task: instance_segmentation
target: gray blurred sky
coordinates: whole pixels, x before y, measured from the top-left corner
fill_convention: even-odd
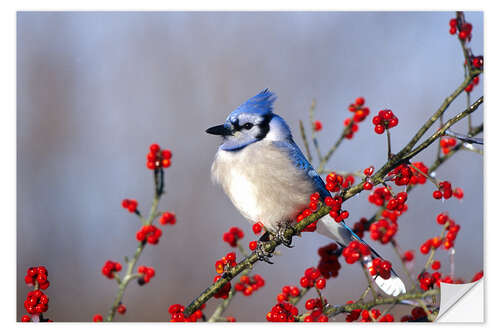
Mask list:
[[[325,125],[318,137],[325,152],[338,137],[344,119],[349,115],[346,106],[358,96],[364,96],[372,112],[390,107],[400,119],[400,124],[392,133],[394,149],[399,149],[463,78],[463,58],[457,39],[448,34],[448,22],[454,13],[423,12],[417,13],[347,13],[336,12],[280,13],[174,13],[18,13],[17,27],[18,93],[18,186],[17,271],[18,318],[24,313],[22,302],[28,290],[22,280],[28,266],[46,264],[52,286],[46,291],[51,298],[48,316],[57,321],[90,321],[94,313],[106,313],[116,291],[116,285],[102,276],[99,269],[107,259],[120,260],[134,252],[138,220],[119,206],[124,197],[135,197],[144,211],[149,210],[152,194],[152,177],[144,165],[148,146],[154,141],[173,151],[173,164],[166,174],[167,193],[160,207],[176,212],[179,224],[166,228],[159,245],[146,249],[139,264],[155,266],[157,275],[150,284],[140,288],[132,283],[126,292],[127,314],[116,319],[126,321],[168,321],[167,307],[174,303],[188,303],[213,281],[214,262],[230,250],[220,239],[230,226],[237,225],[246,232],[245,244],[252,238],[251,227],[238,213],[219,188],[211,184],[209,170],[219,141],[203,132],[208,127],[222,122],[230,111],[265,87],[279,95],[274,110],[288,121],[299,144],[298,120],[307,118],[307,111],[313,97],[317,99],[317,117]],[[443,204],[431,198],[432,186],[428,184],[412,192],[409,210],[400,220],[399,241],[405,249],[417,249],[424,240],[440,232],[434,221],[436,214],[447,210],[462,227],[456,243],[457,275],[469,280],[483,266],[483,163],[479,154],[460,152],[436,175],[465,189],[463,202],[452,199]],[[330,241],[317,234],[305,234],[294,249],[282,249],[274,265],[258,264],[255,270],[266,278],[266,287],[249,298],[238,295],[227,312],[241,321],[262,321],[283,284],[297,284],[305,268],[318,264],[317,248]],[[343,144],[332,159],[329,167],[339,170],[359,170],[370,165],[381,166],[386,156],[385,137],[374,134],[370,115],[352,141]],[[339,279],[329,280],[326,296],[332,304],[358,297],[366,285],[360,269],[343,263]],[[374,212],[365,193],[345,204],[351,213],[350,224]],[[471,46],[475,54],[483,54],[483,14],[465,13],[474,28]],[[447,114],[454,115],[465,107],[465,96],[452,105]],[[415,158],[430,164],[435,156],[435,147]],[[376,244],[376,248],[397,265],[391,249]],[[482,122],[482,108],[474,116],[475,124]],[[481,95],[482,83],[472,93],[473,99]],[[210,314],[217,302],[212,300],[207,306]],[[417,262],[422,265],[424,258],[417,254]],[[455,128],[464,131],[466,122]]]

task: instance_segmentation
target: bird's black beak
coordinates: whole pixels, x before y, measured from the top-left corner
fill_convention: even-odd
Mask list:
[[[206,132],[206,133],[215,135],[226,136],[232,135],[232,134],[231,130],[230,130],[223,125],[219,125],[207,129]]]

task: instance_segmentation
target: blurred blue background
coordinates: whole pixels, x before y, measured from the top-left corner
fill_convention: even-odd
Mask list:
[[[204,129],[222,122],[230,111],[265,87],[279,95],[274,110],[288,121],[298,144],[302,147],[297,121],[308,119],[308,109],[314,97],[317,102],[316,116],[325,125],[317,137],[325,153],[339,136],[344,118],[350,116],[347,106],[358,96],[364,96],[372,112],[351,141],[344,142],[328,164],[332,170],[357,171],[370,165],[381,166],[386,158],[386,138],[373,133],[372,113],[390,107],[400,119],[400,125],[391,132],[395,151],[400,148],[463,79],[463,55],[456,37],[448,35],[450,12],[103,12],[19,12],[17,22],[18,185],[17,268],[18,320],[24,312],[23,301],[28,290],[23,281],[27,266],[47,265],[51,285],[47,292],[50,298],[49,317],[57,321],[90,321],[95,313],[106,314],[117,290],[116,284],[102,276],[99,270],[107,259],[122,261],[124,255],[133,255],[140,221],[120,207],[122,198],[137,198],[141,211],[148,212],[153,192],[151,172],[145,168],[145,156],[152,141],[173,151],[172,167],[166,172],[166,195],[159,208],[176,212],[178,224],[166,227],[158,246],[146,248],[139,264],[154,266],[158,275],[144,288],[131,283],[124,296],[127,314],[116,318],[121,321],[169,321],[168,306],[174,303],[187,304],[213,281],[214,262],[231,250],[222,240],[222,234],[235,224],[245,231],[244,245],[254,238],[250,224],[240,216],[220,189],[210,182],[210,168],[219,140],[205,134]],[[465,199],[442,202],[432,199],[433,185],[427,184],[411,192],[408,212],[400,218],[398,239],[404,250],[417,249],[423,241],[441,232],[434,216],[446,210],[462,227],[456,242],[456,276],[468,280],[483,266],[483,157],[470,152],[458,152],[436,175],[464,189]],[[305,268],[318,264],[317,248],[331,242],[319,234],[305,233],[293,249],[281,248],[274,265],[259,263],[254,270],[266,279],[266,287],[250,297],[236,296],[226,314],[235,316],[238,321],[263,321],[283,285],[297,284]],[[358,298],[367,284],[358,266],[342,263],[339,278],[327,282],[326,297],[331,304]],[[375,207],[368,204],[366,192],[345,203],[350,212],[349,224],[375,213]],[[483,14],[467,12],[465,18],[474,25],[471,45],[475,54],[483,54]],[[436,144],[413,160],[431,164],[436,154]],[[392,249],[378,243],[374,246],[400,270]],[[447,111],[448,117],[465,109],[465,96],[461,96]],[[449,264],[442,250],[436,258],[443,260],[443,274],[449,274]],[[472,92],[472,100],[482,95],[482,81]],[[473,116],[474,125],[483,121],[482,107]],[[219,301],[210,300],[207,313],[211,313]],[[416,253],[417,269],[426,258]],[[466,132],[465,120],[454,129]]]

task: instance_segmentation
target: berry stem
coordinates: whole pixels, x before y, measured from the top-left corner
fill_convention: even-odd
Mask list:
[[[432,248],[428,258],[425,264],[423,270],[422,268],[421,274],[426,271],[431,263],[434,257],[434,255],[437,249],[433,247]],[[446,222],[443,226],[440,237],[438,238],[442,241],[444,237],[446,230],[449,225],[449,222]]]
[[[340,136],[329,151],[327,153],[320,161],[320,163],[317,169],[317,172],[321,174],[324,170],[324,168],[326,164],[336,150],[340,145],[345,138],[345,137],[351,130],[354,123],[354,121],[350,121],[349,125],[345,126]]]
[[[408,279],[411,283],[412,287],[411,286],[411,291],[415,290],[416,289],[416,285],[414,280],[411,275],[405,262],[404,263],[402,252],[397,242],[394,237],[391,241],[391,244],[401,263],[401,265]]]
[[[323,160],[322,156],[316,136],[316,131],[315,126],[314,115],[316,106],[316,102],[314,98],[309,109],[309,115],[312,132],[311,137],[312,137],[312,141],[315,148],[318,156],[318,160]]]
[[[312,160],[311,152],[310,151],[309,144],[307,139],[305,129],[302,120],[299,120],[299,126],[301,135],[304,145],[307,158],[310,163]],[[313,132],[314,134],[314,131]]]
[[[390,160],[392,156],[391,151],[391,143],[390,132],[389,128],[386,129],[387,139],[388,155],[388,160]]]
[[[369,273],[365,267],[363,266],[362,265],[362,269],[367,280],[368,284],[368,286],[372,294],[373,300],[376,300],[377,296],[377,294],[374,287],[372,282],[372,278],[370,277]]]

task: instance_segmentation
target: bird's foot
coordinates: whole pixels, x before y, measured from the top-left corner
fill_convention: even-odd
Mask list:
[[[292,243],[292,238],[290,237],[286,237],[286,231],[288,228],[289,227],[285,224],[278,227],[278,230],[276,234],[276,238],[285,246],[289,248],[293,248],[295,246],[291,245]]]
[[[272,257],[272,253],[269,252],[265,249],[263,240],[262,242],[261,240],[257,241],[257,247],[255,250],[256,254],[258,255],[258,259],[262,261],[264,261],[270,264],[274,264],[273,263],[269,258]]]

